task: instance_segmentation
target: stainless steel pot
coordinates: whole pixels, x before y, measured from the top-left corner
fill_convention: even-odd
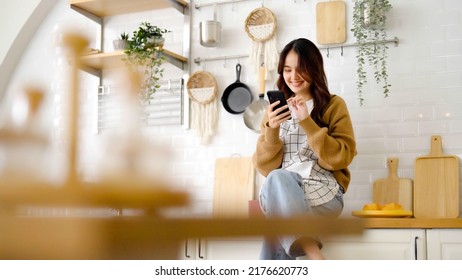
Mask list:
[[[204,21],[200,22],[199,26],[200,32],[200,43],[202,46],[209,47],[215,47],[219,45],[221,41],[221,23],[217,21],[217,6],[218,5],[214,4],[214,19],[212,20]]]
[[[220,22],[216,21],[202,21],[199,26],[200,28],[200,43],[202,46],[209,47],[215,47],[219,45],[221,41],[221,26]]]

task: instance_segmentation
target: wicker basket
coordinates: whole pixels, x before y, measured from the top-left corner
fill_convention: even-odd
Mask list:
[[[274,36],[276,32],[277,22],[276,18],[272,11],[264,7],[260,7],[252,11],[247,17],[245,23],[245,30],[249,37],[254,41],[258,42],[262,42],[266,41],[270,39]]]
[[[218,88],[216,79],[212,74],[206,71],[198,71],[192,74],[187,83],[188,94],[191,99],[201,104],[207,104],[213,101],[217,96]]]

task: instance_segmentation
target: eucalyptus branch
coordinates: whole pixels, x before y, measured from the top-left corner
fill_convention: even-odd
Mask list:
[[[367,81],[367,74],[365,69],[366,63],[366,59],[371,68],[374,72],[374,79],[376,83],[383,83],[383,91],[384,97],[388,97],[390,84],[388,82],[387,66],[386,62],[388,46],[383,42],[387,36],[385,29],[387,13],[392,7],[388,0],[355,0],[353,10],[353,27],[351,30],[359,45],[357,51],[357,82],[358,98],[361,106],[364,100],[363,93],[363,88]],[[377,42],[373,44],[363,44],[368,41]]]

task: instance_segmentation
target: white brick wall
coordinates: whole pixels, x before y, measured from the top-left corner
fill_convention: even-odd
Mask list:
[[[388,38],[398,37],[400,42],[397,47],[390,43],[388,60],[391,89],[390,98],[383,98],[379,86],[371,78],[365,89],[365,104],[361,108],[356,101],[355,72],[355,48],[345,48],[342,56],[339,49],[332,49],[328,59],[323,51],[328,78],[331,91],[343,97],[349,106],[357,139],[359,153],[351,165],[352,183],[345,197],[345,216],[371,201],[371,188],[374,180],[388,176],[386,158],[399,157],[399,173],[401,177],[413,178],[414,161],[416,157],[428,154],[430,145],[430,135],[442,134],[444,152],[462,157],[462,2],[458,0],[435,1],[431,0],[391,0],[394,9],[389,13]],[[248,129],[243,122],[242,115],[232,115],[225,111],[218,100],[220,111],[216,134],[209,145],[202,146],[194,131],[172,126],[148,129],[147,134],[166,143],[173,153],[169,176],[174,177],[178,186],[192,192],[194,202],[190,214],[205,215],[210,213],[212,208],[214,165],[215,158],[235,155],[250,156],[253,152],[258,135]],[[199,65],[193,62],[193,58],[248,54],[252,44],[243,27],[245,19],[251,10],[261,5],[261,1],[247,1],[234,4],[220,5],[218,9],[218,19],[223,25],[223,44],[217,48],[204,48],[199,43],[199,21],[213,18],[213,6],[204,7],[199,10],[192,7],[191,62],[191,73],[204,69],[214,74],[218,81],[220,98],[225,88],[236,80],[235,66],[238,61],[242,64],[241,82],[246,83],[252,90],[257,99],[258,83],[257,74],[252,72],[247,58],[214,61]],[[319,0],[295,1],[267,0],[263,3],[275,13],[278,19],[277,44],[279,50],[289,41],[298,37],[316,38],[315,7]],[[168,27],[174,31],[167,36],[166,48],[182,52],[182,18],[176,13],[154,11],[132,15],[113,17],[106,20],[106,49],[112,49],[111,42],[121,31],[133,31],[141,21],[148,20],[156,24]],[[44,82],[59,86],[59,80],[53,75],[43,76],[43,68],[51,55],[47,54],[30,68],[30,57],[37,57],[37,52],[43,50],[48,38],[35,38],[23,60],[10,87],[11,91],[31,77],[38,76]],[[50,32],[71,23],[91,33],[94,27],[80,15],[68,8],[67,1],[60,1],[43,26],[40,33]],[[347,43],[355,42],[350,32],[352,19],[352,0],[347,0]],[[85,170],[93,170],[91,154],[85,154],[86,164]],[[90,78],[84,89],[97,92],[95,82]],[[168,68],[166,77],[179,75],[178,70]],[[267,89],[274,88],[274,81],[267,81]],[[96,137],[88,131],[84,134],[91,140]],[[198,0],[193,3],[215,2]]]

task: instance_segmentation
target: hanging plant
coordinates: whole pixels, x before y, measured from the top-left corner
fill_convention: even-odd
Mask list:
[[[128,56],[124,59],[131,70],[144,72],[145,79],[141,86],[141,92],[140,94],[143,101],[149,101],[151,97],[160,87],[159,82],[163,75],[164,68],[163,70],[162,64],[166,58],[163,55],[163,49],[164,41],[163,34],[171,31],[154,26],[147,22],[143,22],[136,31],[133,32],[132,36],[128,41],[128,45],[124,51]]]
[[[366,60],[374,73],[374,78],[377,84],[383,83],[383,91],[384,97],[388,97],[390,85],[388,81],[387,66],[386,60],[388,47],[385,42],[387,35],[385,29],[387,17],[387,13],[392,7],[388,0],[354,0],[353,15],[353,28],[351,29],[358,45],[357,52],[357,82],[358,98],[361,106],[364,101],[363,92],[363,88],[367,81],[366,64]]]

